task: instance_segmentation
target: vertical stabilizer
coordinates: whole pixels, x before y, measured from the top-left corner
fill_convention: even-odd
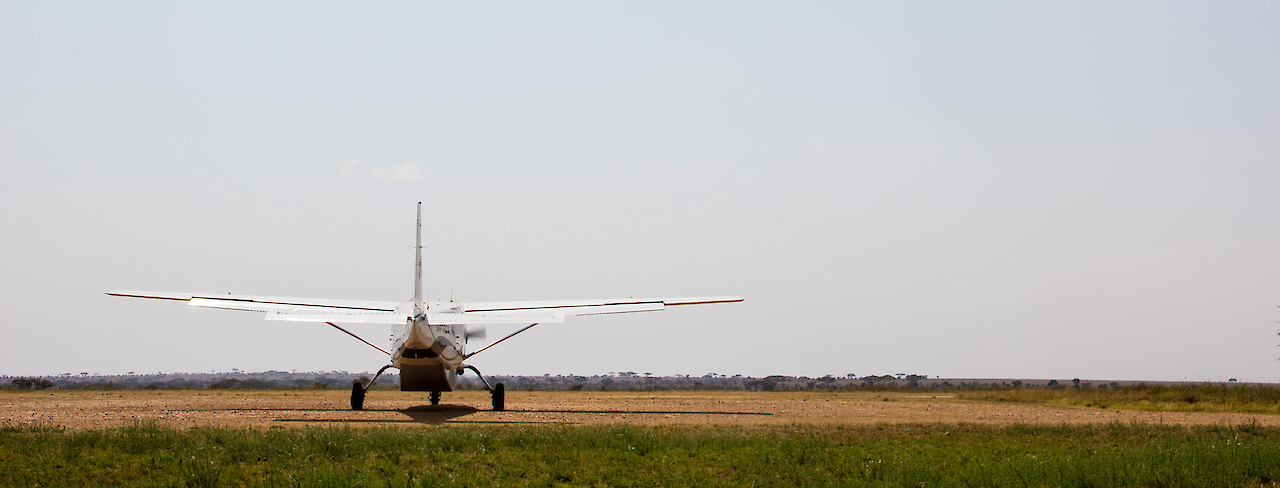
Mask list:
[[[418,202],[417,211],[417,223],[415,253],[415,270],[414,293],[413,299],[415,310],[415,316],[424,312],[423,302],[422,279],[422,253],[421,230],[421,202]]]

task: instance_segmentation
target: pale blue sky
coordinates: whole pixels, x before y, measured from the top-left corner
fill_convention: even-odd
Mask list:
[[[741,294],[747,302],[626,316],[587,317],[537,328],[472,360],[486,374],[638,372],[819,375],[916,373],[942,376],[1279,381],[1280,264],[1280,6],[1269,2],[859,3],[398,3],[2,2],[0,22],[0,374],[246,370],[375,370],[381,354],[323,325],[268,323],[257,314],[191,309],[179,304],[105,297],[116,288],[403,300],[411,294],[414,201],[427,208],[427,285],[435,298],[454,291],[460,301]],[[371,340],[385,341],[385,327],[356,327]]]

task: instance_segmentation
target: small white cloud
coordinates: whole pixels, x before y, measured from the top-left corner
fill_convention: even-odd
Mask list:
[[[341,168],[341,173],[345,175],[346,174],[350,174],[356,171],[361,163],[358,159],[351,159],[344,163]]]
[[[372,173],[373,178],[390,180],[400,182],[409,182],[409,183],[422,181],[427,176],[427,172],[418,165],[414,163],[406,163],[403,165],[397,166],[376,167]]]

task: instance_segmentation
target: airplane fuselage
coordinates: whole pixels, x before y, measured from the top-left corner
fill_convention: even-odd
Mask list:
[[[429,323],[425,314],[419,314],[400,325],[392,326],[392,365],[401,371],[401,391],[452,391],[456,385],[456,378],[463,365],[467,339],[465,325],[433,325]],[[429,302],[423,304],[430,310],[449,309],[449,302]]]

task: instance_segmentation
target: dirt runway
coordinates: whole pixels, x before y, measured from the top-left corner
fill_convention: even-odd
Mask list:
[[[350,411],[346,391],[160,391],[57,391],[0,393],[0,423],[38,423],[76,428],[109,427],[147,420],[178,427],[211,426],[393,425],[472,424],[528,424],[549,423],[586,424],[617,423],[651,425],[666,424],[846,424],[960,422],[991,423],[1046,423],[1155,422],[1183,424],[1235,424],[1253,421],[1266,425],[1280,425],[1280,415],[1145,412],[973,402],[955,399],[948,395],[865,392],[756,392],[727,391],[597,392],[507,392],[506,412],[491,412],[487,391],[447,392],[440,406],[430,406],[425,393],[371,390],[363,411]]]

